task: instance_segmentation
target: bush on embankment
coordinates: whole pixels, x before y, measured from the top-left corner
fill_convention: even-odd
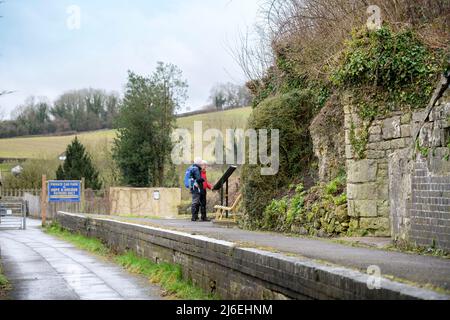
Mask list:
[[[264,209],[273,198],[280,194],[295,176],[306,175],[309,169],[309,165],[313,156],[311,139],[308,131],[308,127],[303,125],[312,119],[313,113],[309,102],[314,98],[309,90],[294,90],[293,91],[266,99],[254,109],[248,123],[248,127],[252,129],[278,129],[280,138],[279,145],[279,171],[276,175],[262,176],[261,171],[262,165],[244,165],[242,169],[242,178],[244,182],[242,191],[244,198],[243,205],[248,216],[248,226],[257,225],[262,216]],[[269,140],[268,152],[270,156],[271,145]]]

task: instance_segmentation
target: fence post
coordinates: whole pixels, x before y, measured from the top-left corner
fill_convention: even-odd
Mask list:
[[[24,201],[22,206],[23,208],[23,230],[26,230],[26,220],[28,209],[28,201]]]
[[[80,189],[81,195],[80,195],[81,197],[81,213],[84,213],[85,207],[85,179],[86,178],[82,177],[81,182],[81,191]]]
[[[46,188],[47,190],[47,184],[46,175],[42,175],[42,180],[41,199],[41,210],[42,226],[45,226],[46,222],[46,201],[47,193]]]

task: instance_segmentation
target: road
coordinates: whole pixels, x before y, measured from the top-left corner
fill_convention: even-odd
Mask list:
[[[105,259],[76,248],[71,244],[48,235],[41,231],[38,220],[27,220],[27,230],[0,230],[0,250],[4,273],[11,283],[13,288],[8,299],[21,300],[150,300],[162,299],[160,288],[149,283],[147,279],[129,273],[119,266]]]

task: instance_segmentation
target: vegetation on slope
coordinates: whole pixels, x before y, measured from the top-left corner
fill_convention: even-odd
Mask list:
[[[304,235],[320,236],[343,235],[347,235],[353,232],[350,219],[347,214],[347,199],[345,191],[345,176],[342,172],[339,176],[327,184],[319,183],[306,191],[302,184],[289,186],[289,193],[280,199],[273,199],[265,209],[260,224],[260,229],[287,232],[292,232]]]
[[[425,106],[432,93],[436,80],[440,73],[448,71],[449,26],[449,2],[427,1],[427,5],[412,5],[406,1],[400,1],[393,6],[391,1],[380,0],[373,3],[381,8],[383,26],[378,30],[369,31],[365,26],[367,19],[367,3],[363,1],[324,1],[320,0],[286,1],[277,0],[269,2],[264,13],[268,25],[260,26],[259,30],[269,30],[265,36],[271,41],[261,41],[269,47],[273,60],[270,67],[247,84],[254,96],[253,112],[248,125],[273,128],[272,123],[276,123],[282,133],[292,133],[284,143],[290,146],[279,149],[283,159],[278,177],[260,177],[257,168],[248,165],[243,168],[242,177],[246,218],[244,225],[274,230],[287,230],[293,227],[292,209],[311,194],[311,205],[304,207],[309,215],[296,221],[303,227],[295,228],[298,232],[312,234],[319,232],[329,234],[358,234],[352,227],[352,222],[346,215],[344,193],[334,195],[342,200],[341,207],[336,215],[336,206],[323,204],[332,198],[324,191],[326,186],[316,186],[309,190],[308,177],[316,166],[312,151],[308,130],[293,131],[289,128],[308,128],[313,118],[331,97],[339,97],[341,93],[349,92],[363,122],[362,129],[355,122],[351,129],[350,140],[358,156],[364,157],[370,123],[375,117],[394,110],[411,109]],[[285,121],[276,122],[281,110],[285,111],[295,107],[297,116]],[[290,106],[291,100],[281,98],[294,92],[308,92]],[[307,193],[300,186],[297,193],[286,193],[292,183],[303,183]],[[249,51],[243,69],[249,71],[255,64],[248,63],[254,51]],[[320,125],[325,128],[330,124],[314,121],[314,125]],[[299,166],[309,169],[308,175],[299,170]],[[295,165],[284,159],[297,159]],[[342,101],[331,106],[342,108]],[[260,123],[252,123],[252,119],[261,119]],[[274,112],[266,112],[273,107]],[[262,52],[268,48],[259,48]],[[302,162],[299,155],[303,155]]]
[[[426,106],[434,90],[435,85],[440,74],[449,70],[449,52],[444,50],[430,48],[421,40],[413,29],[409,28],[394,31],[388,26],[383,26],[380,30],[370,31],[365,28],[353,32],[350,40],[346,42],[345,48],[341,55],[341,63],[331,76],[331,80],[340,91],[347,91],[351,96],[351,104],[355,106],[360,118],[363,122],[362,127],[358,129],[356,124],[352,124],[350,136],[351,143],[359,158],[364,158],[368,135],[367,131],[375,117],[397,110],[412,110]]]
[[[307,175],[309,170],[308,166],[312,157],[312,145],[307,126],[303,126],[304,121],[309,121],[313,118],[309,102],[314,98],[311,92],[307,90],[296,90],[291,92],[272,97],[265,100],[255,109],[249,119],[248,127],[256,129],[279,129],[280,163],[279,171],[276,175],[262,176],[261,171],[262,166],[246,164],[242,169],[242,177],[245,182],[242,190],[244,198],[243,205],[246,212],[250,217],[249,222],[253,221],[257,224],[263,213],[265,206],[287,186],[293,177],[300,174]]]

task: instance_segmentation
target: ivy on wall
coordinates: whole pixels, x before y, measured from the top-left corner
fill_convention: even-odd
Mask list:
[[[357,136],[355,128],[351,128],[351,143],[358,157],[363,157],[367,142],[368,132],[371,123],[375,118],[396,110],[411,110],[423,107],[428,103],[439,75],[448,67],[448,52],[444,52],[427,47],[417,36],[413,30],[408,28],[395,32],[388,26],[384,26],[380,30],[372,31],[365,29],[354,31],[341,56],[339,65],[331,76],[332,83],[342,90],[351,91],[353,103],[361,120],[364,124]]]

